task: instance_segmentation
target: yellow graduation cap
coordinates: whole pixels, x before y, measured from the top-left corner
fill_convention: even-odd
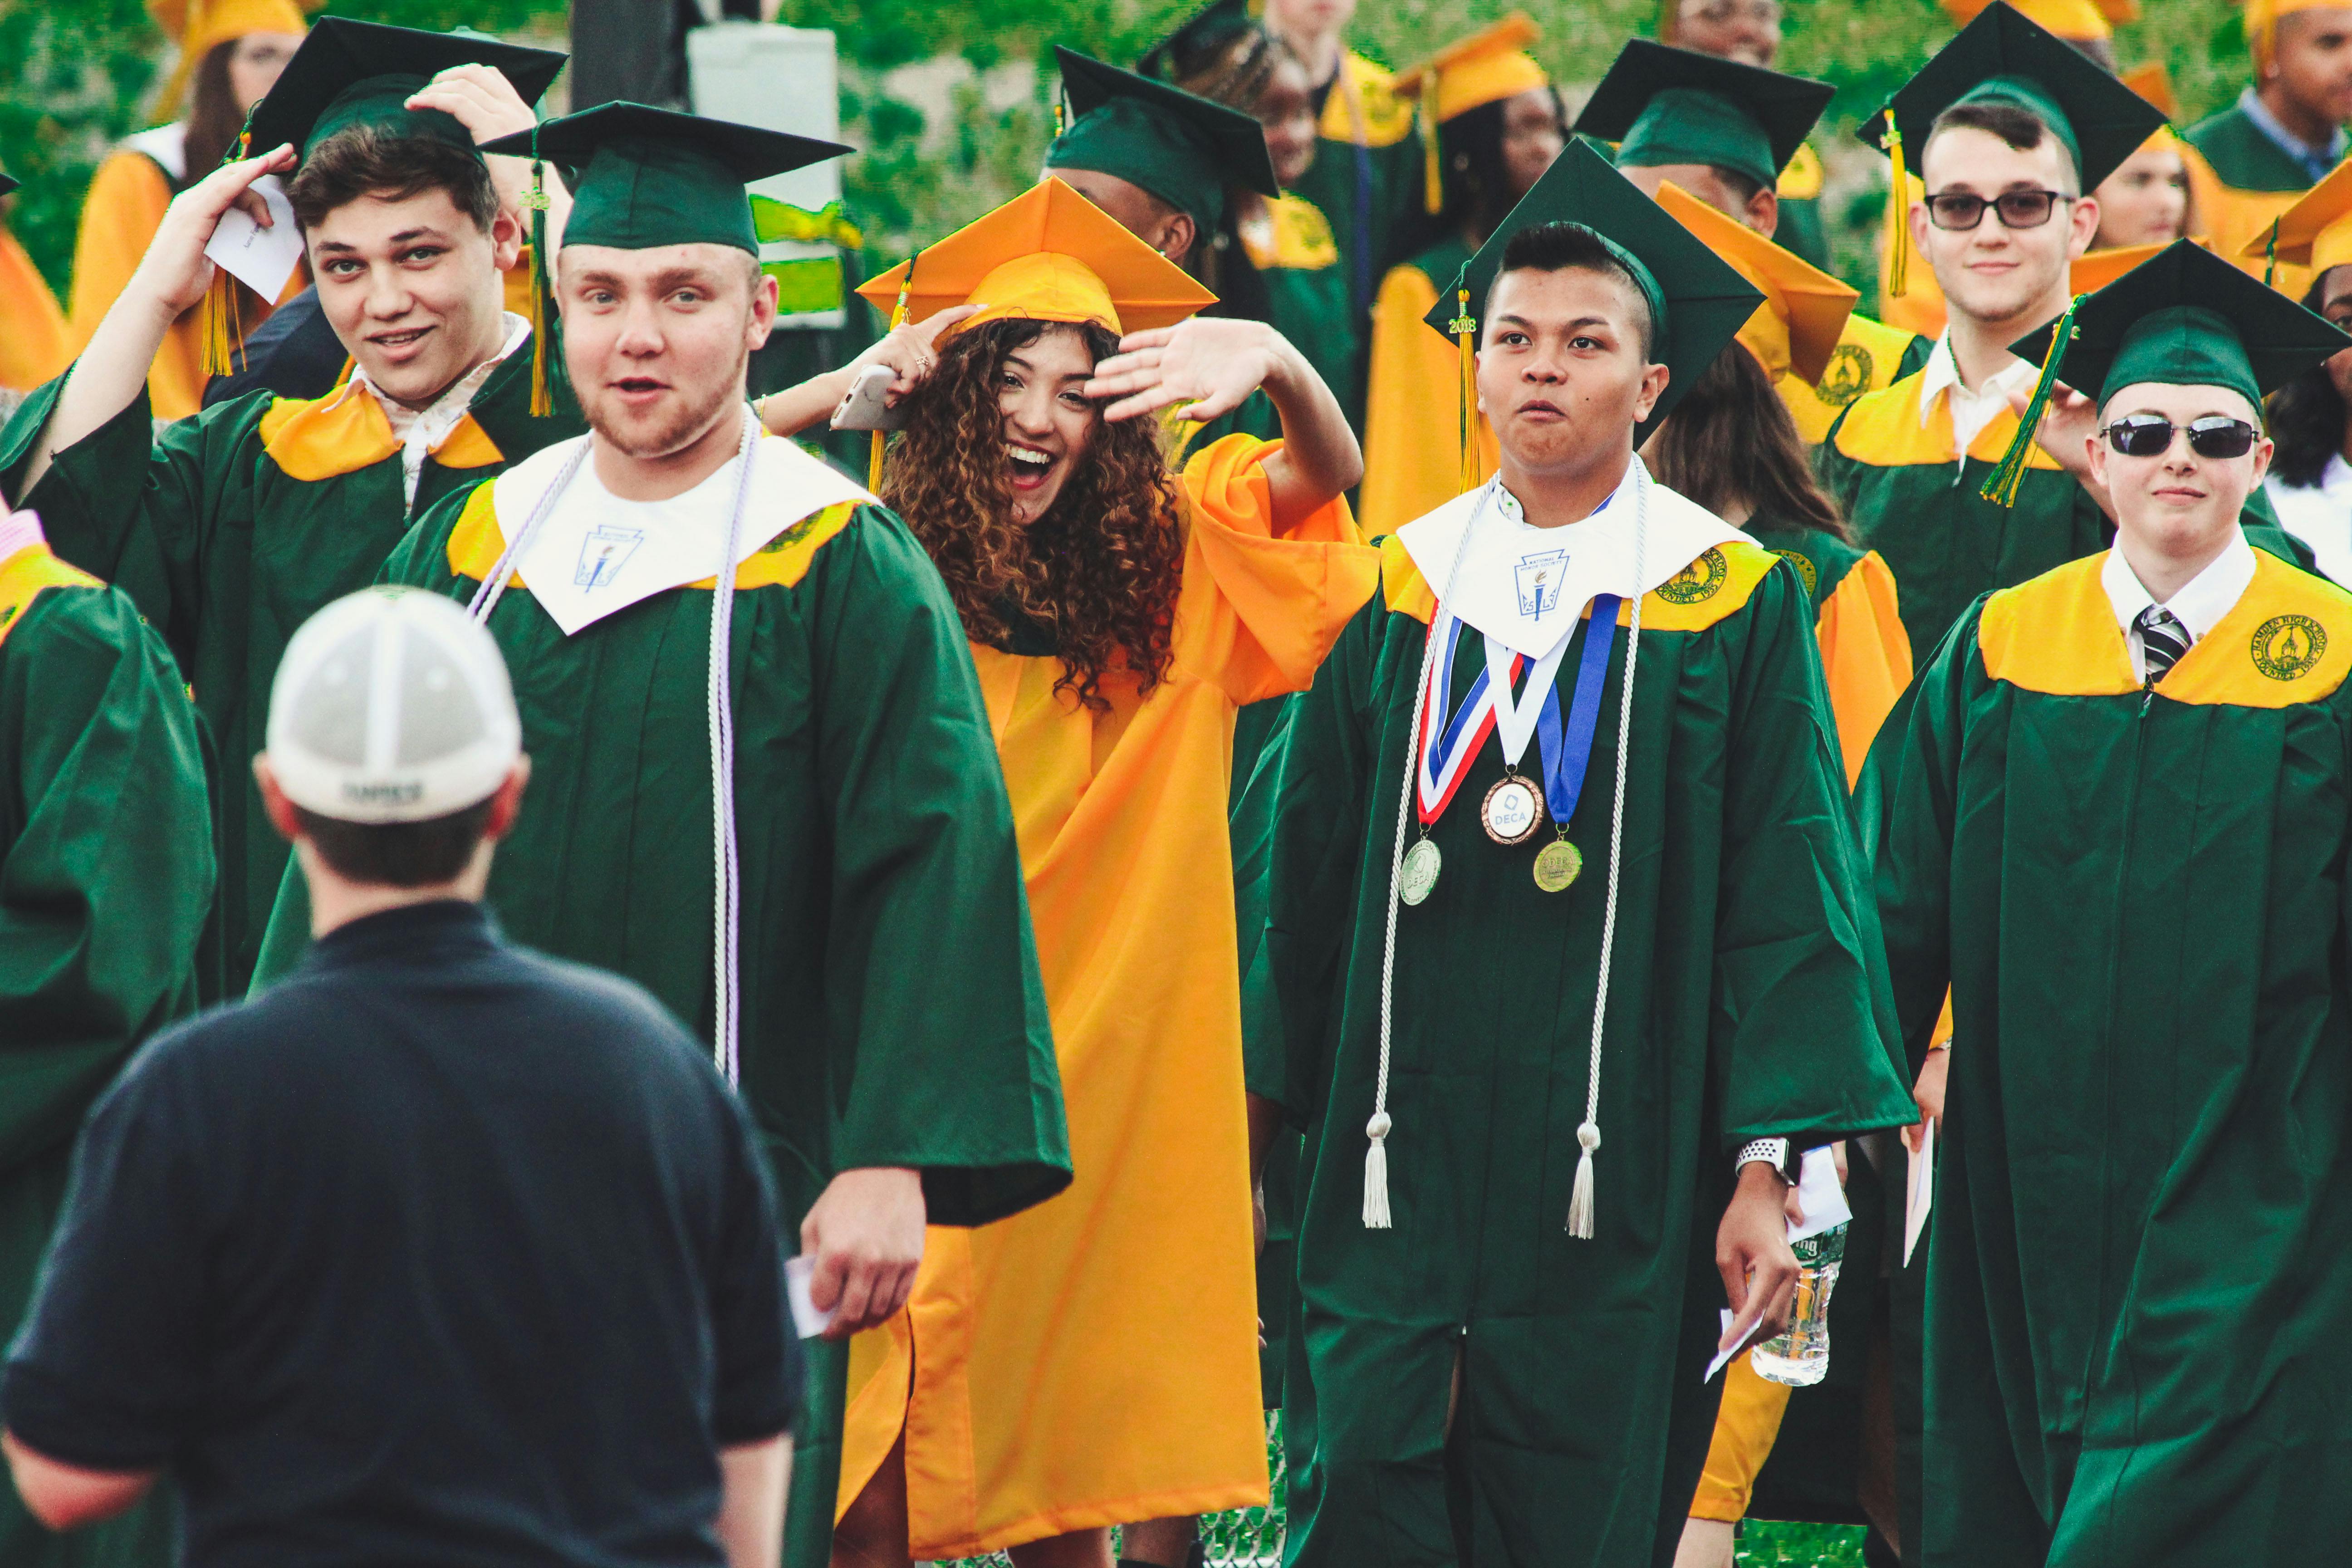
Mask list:
[[[2154,61],[2122,74],[2119,79],[2123,84],[2162,112],[2169,121],[2178,116],[2178,103],[2166,65],[2161,61]],[[2166,132],[2158,132],[2158,138]]]
[[[2242,28],[2249,48],[2258,68],[2266,66],[2272,39],[2277,21],[2282,17],[2305,11],[2341,5],[2343,0],[2243,0]]]
[[[1667,181],[1660,186],[1657,204],[1766,297],[1737,335],[1776,382],[1784,371],[1812,385],[1822,376],[1859,298],[1858,291]]]
[[[2138,0],[2000,0],[2057,37],[2072,40],[2096,40],[2111,38],[2113,25],[2138,20]],[[1966,26],[1996,0],[1943,0],[1944,8],[1958,25]]]
[[[1066,183],[1049,176],[1026,192],[861,286],[858,292],[879,309],[896,304],[892,321],[919,321],[951,306],[982,301],[987,308],[961,326],[1003,319],[1097,323],[1118,334],[1171,325],[1215,302],[1215,296]]]
[[[2246,258],[2268,258],[2270,261],[2310,268],[2315,277],[2336,266],[2352,263],[2352,159],[2339,165],[2241,249]]]
[[[2128,247],[2114,247],[2090,251],[2070,263],[2070,295],[2094,294],[2146,261],[2153,258],[2176,242],[2165,241]],[[2210,251],[2210,240],[2194,237],[2190,243]]]
[[[148,0],[147,10],[155,23],[178,47],[179,57],[159,96],[155,112],[165,121],[178,114],[195,67],[214,47],[256,33],[303,34],[308,31],[303,11],[317,9],[321,0]],[[209,172],[189,171],[192,176]]]
[[[1432,215],[1442,210],[1442,173],[1437,126],[1481,106],[1511,98],[1523,91],[1550,86],[1550,78],[1525,48],[1540,37],[1540,26],[1525,12],[1515,12],[1491,26],[1449,45],[1393,78],[1391,85],[1397,94],[1417,100],[1425,153],[1425,206]]]

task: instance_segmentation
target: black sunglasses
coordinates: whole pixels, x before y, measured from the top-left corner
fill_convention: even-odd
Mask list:
[[[1988,207],[1997,209],[2002,226],[2012,229],[2040,227],[2049,221],[2058,202],[2074,199],[2058,192],[2043,190],[2008,191],[1990,200],[1969,193],[1937,194],[1926,199],[1932,223],[1938,228],[1959,233],[1979,228]]]
[[[2221,416],[2205,416],[2190,422],[2185,428],[2192,453],[2209,458],[2235,458],[2248,454],[2258,437],[2255,427],[2247,422]],[[2114,421],[2103,431],[2114,451],[2123,455],[2144,458],[2160,457],[2170,449],[2177,426],[2168,418],[2151,414],[2134,414]]]

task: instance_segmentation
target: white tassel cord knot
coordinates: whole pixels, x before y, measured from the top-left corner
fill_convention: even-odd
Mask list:
[[[1370,1141],[1366,1159],[1363,1223],[1367,1228],[1386,1229],[1392,1227],[1389,1201],[1385,1142],[1392,1125],[1391,1117],[1384,1111],[1376,1111],[1367,1123],[1367,1134]]]
[[[1600,1129],[1593,1121],[1587,1121],[1580,1124],[1576,1133],[1581,1151],[1576,1168],[1567,1226],[1571,1235],[1581,1239],[1591,1239],[1593,1234],[1594,1154],[1601,1143]]]

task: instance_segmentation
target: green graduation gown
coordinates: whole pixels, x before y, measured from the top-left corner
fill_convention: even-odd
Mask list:
[[[373,396],[357,387],[312,401],[252,393],[155,431],[143,394],[112,421],[62,452],[22,504],[38,511],[59,555],[125,590],[178,660],[218,757],[223,786],[217,821],[218,931],[225,996],[243,994],[289,854],[268,825],[246,766],[261,746],[270,684],[290,634],[321,605],[371,582],[412,521],[436,501],[583,427],[560,375],[554,415],[529,416],[530,345],[527,342],[494,370],[472,402],[468,417],[425,460],[413,509],[404,503],[399,444]],[[0,485],[13,489],[64,384],[63,377],[30,396],[0,436]]]
[[[2352,841],[2352,595],[2263,554],[2246,594],[2151,689],[2137,682],[2094,557],[1987,598],[1957,625],[1919,682],[1906,731],[1873,759],[1889,804],[1876,873],[1898,1013],[1916,1061],[1948,980],[1956,1018],[1928,1266],[1925,1562],[1932,1567],[2148,1568],[2337,1561],[2352,1522],[2343,1394],[2352,1373],[2352,979],[2347,979],[2347,848]]]
[[[2307,191],[2312,183],[2309,174],[2254,122],[2241,105],[2235,103],[2189,128],[2183,136],[2227,186],[2236,190],[2281,193]]]
[[[1353,426],[1361,430],[1370,306],[1387,268],[1402,259],[1427,223],[1423,211],[1424,152],[1412,104],[1395,94],[1390,73],[1358,53],[1343,48],[1338,71],[1323,96],[1314,159],[1307,172],[1289,187],[1289,194],[1312,204],[1329,221],[1345,281],[1349,327],[1360,350],[1349,375],[1331,384]]]
[[[843,504],[801,518],[739,567],[730,645],[740,867],[740,1090],[768,1144],[788,1238],[833,1175],[848,1167],[919,1167],[932,1225],[984,1225],[1053,1195],[1069,1183],[1067,1129],[1006,791],[962,626],[931,561],[898,517],[880,507]],[[707,697],[712,595],[709,582],[658,593],[567,636],[518,580],[488,621],[511,671],[533,773],[524,809],[495,861],[488,899],[509,935],[531,947],[628,975],[708,1037],[713,1026],[713,836]],[[495,483],[443,502],[421,521],[385,566],[384,577],[469,600],[504,542]],[[797,1447],[790,1562],[823,1563],[831,1536],[846,1346],[811,1340],[813,1409]],[[287,879],[257,981],[282,973],[299,954],[310,918],[299,878]],[[541,454],[531,469],[557,464],[569,447]]]
[[[161,639],[142,625],[130,600],[32,546],[0,563],[0,1310],[12,1334],[25,1314],[67,1184],[70,1150],[84,1114],[142,1039],[195,1006],[194,963],[214,879],[205,781],[194,713]],[[166,1564],[175,1556],[168,1501],[152,1501],[112,1521],[64,1538],[35,1523],[9,1487],[0,1486],[0,1560],[16,1568]]]
[[[1394,1229],[1364,1227],[1366,1120],[1374,1104],[1390,860],[1432,595],[1398,540],[1385,545],[1384,592],[1359,615],[1297,707],[1285,748],[1265,940],[1281,1003],[1288,1108],[1306,1135],[1284,1426],[1290,1473],[1288,1562],[1299,1568],[1507,1562],[1528,1568],[1631,1568],[1670,1560],[1712,1431],[1720,1384],[1701,1384],[1724,1305],[1712,1247],[1742,1141],[1785,1133],[1804,1145],[1906,1121],[1872,910],[1820,670],[1811,602],[1794,567],[1745,540],[1711,549],[1645,599],[1624,819],[1623,879],[1601,1090],[1595,1239],[1565,1230],[1585,1102],[1625,638],[1612,649],[1575,837],[1588,856],[1584,875],[1562,895],[1542,893],[1529,876],[1536,843],[1504,849],[1485,837],[1477,805],[1502,769],[1497,748],[1486,745],[1434,830],[1444,870],[1425,903],[1399,910],[1387,1157]],[[1453,1479],[1443,1436],[1456,1357],[1464,1369]],[[1567,704],[1589,618],[1557,678]],[[1479,658],[1456,660],[1456,702]]]

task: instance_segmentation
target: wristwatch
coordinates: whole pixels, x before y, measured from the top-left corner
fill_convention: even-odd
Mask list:
[[[1769,1163],[1785,1180],[1793,1184],[1796,1178],[1791,1169],[1790,1140],[1784,1137],[1771,1137],[1753,1140],[1743,1145],[1735,1157],[1734,1167],[1736,1175],[1748,1163],[1759,1162]]]

